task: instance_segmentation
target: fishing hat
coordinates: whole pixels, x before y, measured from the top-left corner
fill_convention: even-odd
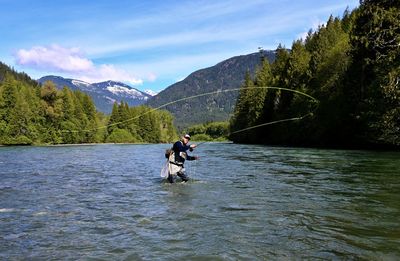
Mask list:
[[[185,138],[190,140],[190,135],[189,134],[185,134],[184,137]]]

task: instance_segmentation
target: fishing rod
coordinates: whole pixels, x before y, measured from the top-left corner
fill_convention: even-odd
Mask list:
[[[262,90],[262,89],[266,90],[269,89],[292,92],[304,96],[308,98],[317,104],[319,104],[319,100],[310,95],[300,91],[287,88],[270,86],[252,86],[250,87],[246,86],[246,87],[227,89],[223,89],[215,91],[204,93],[182,98],[169,102],[155,108],[149,110],[141,114],[131,118],[121,121],[94,128],[90,129],[76,130],[60,130],[63,132],[70,132],[74,133],[83,132],[90,132],[99,130],[118,125],[119,124],[129,122],[139,118],[145,115],[161,109],[173,104],[184,101],[205,96],[213,95],[243,90],[244,89],[249,89],[253,90],[257,89]],[[300,120],[308,116],[313,114],[309,112],[309,114],[299,117],[279,120],[258,125],[246,128],[242,130],[237,131],[230,133],[232,134],[256,128],[263,126],[271,125],[277,123],[285,122],[290,121]]]

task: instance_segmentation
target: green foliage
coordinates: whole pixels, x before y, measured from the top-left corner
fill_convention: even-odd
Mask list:
[[[155,143],[160,142],[171,142],[177,138],[172,116],[168,111],[156,110],[143,106],[130,108],[127,103],[114,104],[112,114],[108,117],[96,111],[95,105],[90,97],[81,91],[72,91],[66,87],[59,91],[53,82],[47,81],[41,86],[24,74],[17,73],[0,62],[0,144],[9,145],[80,143],[114,142],[132,143],[143,142]],[[108,125],[106,128],[100,127]]]
[[[226,140],[229,133],[229,122],[213,122],[209,123],[194,125],[188,128],[183,132],[185,133],[189,133],[191,136],[191,140],[194,141],[217,141]]]
[[[214,139],[208,135],[206,134],[198,134],[191,136],[191,140],[194,141],[213,141]]]
[[[248,122],[251,120],[249,116],[251,94],[250,87],[254,87],[254,83],[251,78],[249,71],[245,77],[244,83],[241,87],[237,101],[235,106],[234,113],[230,121],[230,133],[243,129],[248,127]],[[238,134],[240,135],[235,135],[235,141],[241,142],[247,138],[242,136],[242,134]]]
[[[130,107],[125,103],[123,102],[119,105],[115,103],[108,123],[107,133],[105,138],[106,142],[145,142],[149,143],[170,142],[176,139],[177,137],[176,131],[173,125],[173,117],[169,112],[162,110],[155,110],[146,106]]]
[[[349,120],[352,124],[356,126],[358,131],[356,136],[358,140],[362,140],[367,139],[371,142],[378,145],[384,145],[388,143],[395,146],[400,146],[400,116],[399,112],[400,102],[400,86],[399,82],[400,76],[400,5],[392,1],[387,0],[383,1],[362,1],[359,9],[356,15],[353,28],[350,39],[352,47],[351,53],[352,57],[352,62],[348,74],[348,78],[350,83],[347,87],[349,90],[349,96],[353,99],[352,114]]]
[[[266,97],[268,90],[264,88],[271,86],[273,79],[271,68],[269,63],[267,60],[263,60],[260,69],[257,70],[254,82],[250,77],[250,73],[247,73],[245,79],[244,84],[241,88],[235,108],[233,117],[231,118],[230,129],[231,133],[256,125],[266,117],[266,114],[263,110]],[[235,134],[235,141],[252,142],[256,142],[256,137],[252,131],[249,133],[241,133]]]
[[[56,89],[52,82],[46,82],[42,86],[32,85],[32,81],[9,69],[4,75],[0,75],[2,80],[0,87],[0,144],[11,145],[17,145],[40,144],[79,143],[96,142],[100,141],[96,135],[96,130],[98,126],[96,113],[93,103],[87,95],[81,93],[73,92],[66,88],[60,91]],[[90,128],[94,129],[94,131],[82,131]],[[86,108],[84,112],[82,108]]]
[[[128,131],[129,130],[116,128],[107,136],[106,141],[106,142],[117,143],[134,143],[139,141]]]
[[[253,81],[247,74],[230,123],[230,131],[232,132],[260,124],[308,115],[304,120],[281,124],[274,124],[229,136],[233,141],[246,143],[259,142],[271,144],[318,146],[363,147],[388,147],[400,145],[400,37],[400,6],[391,0],[379,1],[361,1],[360,7],[352,12],[346,10],[342,19],[331,16],[325,25],[319,27],[316,32],[309,31],[307,39],[295,41],[289,52],[280,45],[276,51],[276,59],[271,65],[270,74],[255,73],[256,77]],[[309,94],[319,100],[318,105],[303,96],[285,91],[268,90],[265,94],[255,92],[254,86],[259,86],[261,81],[276,86],[291,89]],[[259,98],[264,97],[264,103],[260,106]]]

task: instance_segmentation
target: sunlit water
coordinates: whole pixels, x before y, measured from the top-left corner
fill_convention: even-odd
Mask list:
[[[334,260],[352,259],[379,260],[400,260],[400,153],[309,149],[240,145],[224,143],[207,143],[199,146],[195,154],[200,156],[202,160],[186,163],[191,182],[168,184],[160,178],[160,170],[165,161],[162,153],[171,145],[115,145],[40,147],[0,147],[0,260],[205,260],[283,260],[309,259]]]

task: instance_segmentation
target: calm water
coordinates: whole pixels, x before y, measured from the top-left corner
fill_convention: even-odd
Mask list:
[[[200,145],[196,153],[202,160],[186,164],[191,181],[185,184],[167,184],[160,179],[160,170],[165,160],[163,154],[168,145],[107,145],[51,147],[0,147],[0,260],[77,260],[285,260],[289,259],[354,260],[400,260],[400,153],[287,148],[213,143]]]

